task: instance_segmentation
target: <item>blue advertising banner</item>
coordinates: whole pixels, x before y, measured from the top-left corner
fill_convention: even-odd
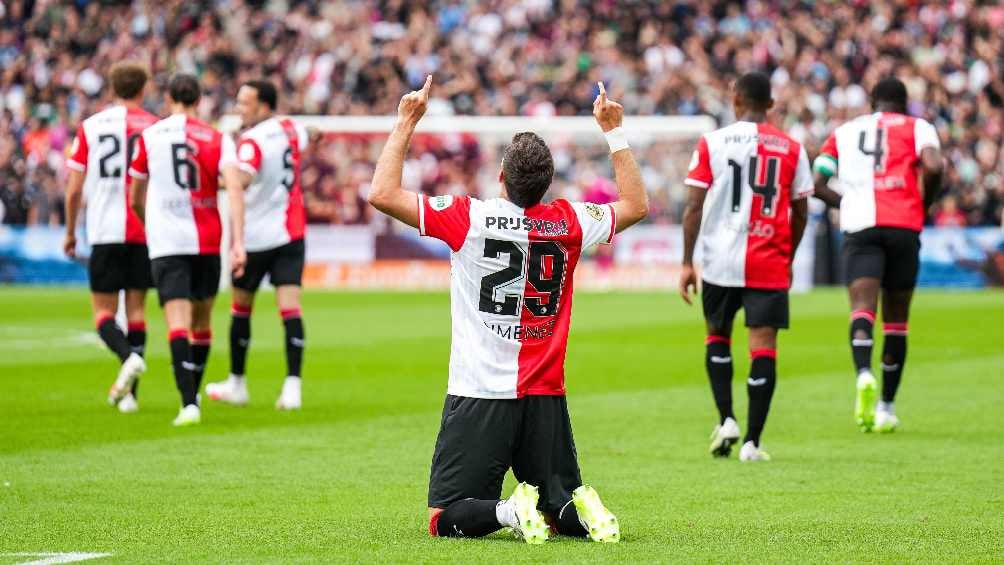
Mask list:
[[[67,258],[62,251],[62,243],[65,232],[64,228],[52,226],[13,227],[4,225],[0,227],[0,283],[35,284],[87,284],[86,258],[90,250],[86,248],[78,248],[78,256],[82,258],[74,261]]]
[[[1004,229],[995,227],[975,228],[953,228],[942,227],[925,229],[922,233],[921,264],[919,279],[920,286],[935,287],[977,288],[1004,285]]]

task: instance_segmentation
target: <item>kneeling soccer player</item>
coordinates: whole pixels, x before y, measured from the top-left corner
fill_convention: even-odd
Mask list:
[[[566,402],[563,367],[571,312],[574,268],[583,249],[606,241],[647,214],[648,203],[638,167],[620,129],[624,109],[608,99],[602,84],[593,111],[609,142],[620,198],[609,206],[557,200],[550,204],[540,202],[551,184],[554,167],[551,153],[540,136],[527,132],[517,134],[506,149],[499,178],[504,197],[485,201],[465,196],[426,196],[401,189],[403,162],[415,127],[426,110],[432,79],[430,75],[422,90],[408,94],[400,101],[398,120],[378,161],[369,200],[379,210],[448,244],[452,251],[451,289],[453,330],[448,393],[433,458],[428,500],[431,535],[478,538],[508,526],[529,543],[543,543],[553,532],[613,543],[619,539],[619,524],[591,487],[582,485]],[[504,475],[511,466],[519,483],[508,500],[500,500]]]
[[[739,455],[740,461],[757,461],[770,459],[760,447],[760,436],[765,424],[776,382],[776,349],[778,329],[789,327],[788,290],[790,286],[792,259],[804,232],[808,211],[806,199],[813,191],[811,170],[804,147],[767,122],[766,114],[772,105],[770,78],[762,73],[746,73],[736,83],[734,101],[737,122],[701,137],[685,182],[691,188],[683,221],[685,246],[679,293],[688,304],[697,279],[693,266],[694,247],[700,234],[703,247],[702,300],[707,327],[706,366],[719,416],[719,424],[712,433],[711,455],[726,457],[739,438],[739,428],[732,411],[731,385],[733,370],[730,344],[733,321],[740,308],[744,309],[749,335],[751,366],[748,381],[749,408],[748,427]]]

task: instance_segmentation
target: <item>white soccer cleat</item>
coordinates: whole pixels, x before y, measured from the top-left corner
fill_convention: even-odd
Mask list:
[[[298,410],[302,407],[301,388],[301,379],[297,377],[286,377],[280,394],[276,402],[276,409],[281,410]]]
[[[201,423],[201,412],[199,406],[193,404],[189,404],[181,408],[177,417],[173,421],[173,426],[177,427],[181,427],[197,425]]]
[[[524,483],[519,483],[515,488],[511,496],[503,504],[508,505],[512,513],[512,517],[509,524],[515,534],[529,544],[543,544],[549,537],[550,529],[543,516],[537,508],[539,495],[537,487]]]
[[[884,403],[880,402],[876,410],[875,415],[874,431],[881,433],[890,433],[895,432],[899,425],[899,419],[895,414],[891,406]]]
[[[206,394],[210,400],[217,401],[239,406],[247,405],[249,401],[249,396],[246,379],[231,374],[226,380],[206,384],[205,389]]]
[[[600,542],[615,543],[619,541],[619,524],[616,516],[604,506],[595,490],[591,486],[583,485],[574,490],[572,498],[580,521],[593,541]]]
[[[131,353],[127,359],[122,364],[115,382],[110,389],[108,395],[108,401],[110,405],[114,406],[120,402],[127,394],[130,394],[133,384],[140,375],[146,371],[146,365],[143,357],[135,353]]]
[[[120,413],[126,414],[138,412],[139,408],[138,401],[132,393],[129,393],[118,402],[117,407]]]
[[[743,462],[760,461],[768,461],[771,459],[769,454],[762,450],[751,440],[748,441],[741,447],[739,455],[739,460]]]
[[[715,427],[711,436],[711,444],[709,450],[714,457],[729,457],[732,445],[738,443],[740,436],[740,430],[737,422],[729,416],[723,423]]]

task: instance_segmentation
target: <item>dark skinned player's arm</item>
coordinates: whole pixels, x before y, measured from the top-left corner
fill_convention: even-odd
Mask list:
[[[688,305],[692,303],[691,293],[697,293],[697,277],[693,265],[693,259],[697,241],[700,231],[703,212],[703,207],[706,196],[707,190],[699,187],[688,187],[689,191],[683,217],[684,242],[683,267],[679,283],[679,294]]]
[[[922,173],[921,178],[922,192],[925,209],[930,207],[941,193],[942,189],[942,182],[944,166],[944,161],[939,149],[930,146],[922,149],[920,156],[920,161]]]
[[[808,198],[800,198],[792,202],[791,207],[792,251],[797,250],[804,234],[808,218]]]

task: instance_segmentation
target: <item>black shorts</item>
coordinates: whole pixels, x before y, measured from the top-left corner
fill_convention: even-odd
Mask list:
[[[887,227],[873,227],[857,232],[845,234],[844,254],[845,253],[848,283],[863,277],[880,278],[882,288],[890,290],[902,290],[911,289],[916,286],[919,269],[920,234],[910,229]]]
[[[221,271],[221,260],[219,255],[176,255],[156,258],[152,260],[153,279],[157,288],[160,303],[162,307],[167,301],[175,299],[186,299],[196,301],[204,300],[215,296],[218,290]]]
[[[745,327],[759,327],[763,326],[784,329],[789,327],[789,299],[787,290],[758,289],[741,287],[725,287],[702,281],[702,300],[705,319],[716,328],[729,328],[740,308],[745,310]]]
[[[132,289],[146,290],[153,286],[148,248],[145,244],[123,243],[119,244],[99,244],[93,246],[88,266],[90,287],[91,291],[97,293],[116,293],[121,290]]]
[[[447,395],[432,463],[428,501],[429,508],[444,508],[457,501],[467,498],[489,500],[500,499],[505,472],[511,467],[517,480],[538,487],[540,495],[538,509],[556,515],[571,498],[572,491],[582,485],[565,396],[528,396],[518,399],[484,399]]]
[[[262,251],[247,253],[247,263],[242,277],[234,277],[232,283],[234,287],[253,292],[257,290],[267,273],[273,286],[293,285],[301,286],[305,260],[305,246],[303,238],[278,247]]]

